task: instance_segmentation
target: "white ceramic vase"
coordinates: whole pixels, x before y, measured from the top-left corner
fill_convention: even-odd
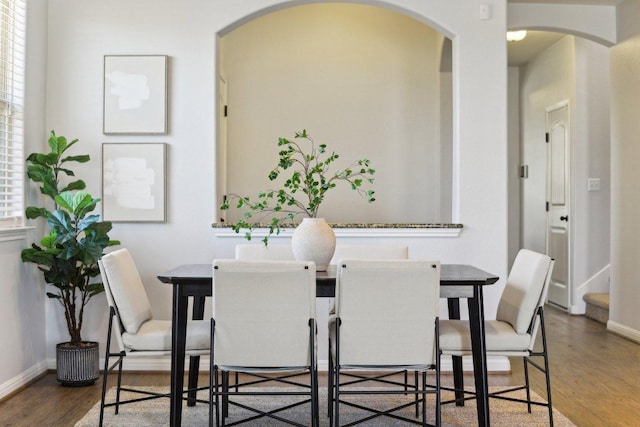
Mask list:
[[[299,226],[297,226],[292,236],[292,248],[294,256],[296,260],[311,261],[315,262],[317,271],[326,271],[335,251],[336,240],[334,231],[323,218],[304,218]]]

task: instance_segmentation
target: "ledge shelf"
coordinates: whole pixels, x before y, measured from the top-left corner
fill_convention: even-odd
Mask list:
[[[462,231],[464,225],[451,223],[330,223],[337,237],[426,237],[430,238],[453,237],[458,237]],[[235,233],[228,224],[222,223],[215,223],[211,225],[215,230],[216,237],[244,237],[243,233]],[[287,224],[282,226],[279,235],[273,235],[269,238],[290,238],[297,224]],[[266,236],[268,232],[268,224],[263,227],[256,227],[253,232],[253,236],[258,238]]]

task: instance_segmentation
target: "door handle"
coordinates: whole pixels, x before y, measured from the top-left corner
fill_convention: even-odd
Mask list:
[[[569,219],[568,215],[564,216],[560,216],[560,221],[567,221],[568,223],[568,217]]]

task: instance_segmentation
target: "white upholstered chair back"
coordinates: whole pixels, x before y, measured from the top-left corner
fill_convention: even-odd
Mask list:
[[[533,332],[535,312],[544,302],[550,281],[553,264],[553,260],[549,256],[525,249],[521,249],[518,253],[511,269],[504,289],[498,305],[496,320],[508,322],[519,335]]]
[[[337,244],[333,257],[330,264],[337,264],[340,259],[346,258],[363,260],[402,259],[408,259],[408,246],[398,245],[368,244]]]
[[[303,367],[311,365],[310,336],[315,336],[315,326],[311,329],[308,322],[315,319],[315,266],[314,262],[277,261],[214,260],[213,265],[213,316],[215,328],[213,350],[214,363],[219,366],[252,367]]]
[[[263,244],[238,244],[235,248],[235,258],[239,260],[295,260],[292,249],[291,244],[271,244],[266,246]]]
[[[148,298],[141,279],[132,257],[127,249],[119,249],[103,256],[101,260],[103,278],[107,278],[109,290],[123,326],[126,331],[131,334],[135,334],[143,323],[152,318],[151,304]]]
[[[113,297],[110,287],[109,280],[104,268],[102,260],[99,260],[98,263],[105,291],[107,302],[109,307],[113,308],[115,314],[112,318],[112,330],[115,332],[113,336],[115,337],[117,347],[119,352],[126,351],[125,346],[122,339],[122,334],[124,330],[122,323],[119,316],[118,310]]]
[[[553,269],[555,264],[555,260],[551,259],[548,272],[545,281],[542,293],[541,293],[537,309],[543,307],[546,302],[552,276]],[[531,333],[532,339],[530,343],[529,350],[533,351],[535,343],[535,338],[539,329],[541,320],[539,316],[535,316],[533,322],[531,329]]]
[[[341,321],[339,329],[340,351],[339,360],[341,366],[380,365],[394,366],[407,365],[429,365],[435,363],[435,322],[438,315],[440,270],[440,261],[416,260],[357,260],[341,259],[338,269],[336,295],[336,315]]]

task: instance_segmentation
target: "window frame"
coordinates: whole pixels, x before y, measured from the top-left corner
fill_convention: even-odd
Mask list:
[[[25,200],[24,113],[26,34],[26,0],[0,0],[0,231],[5,235],[15,235],[10,231],[25,228],[25,218],[24,214]]]

